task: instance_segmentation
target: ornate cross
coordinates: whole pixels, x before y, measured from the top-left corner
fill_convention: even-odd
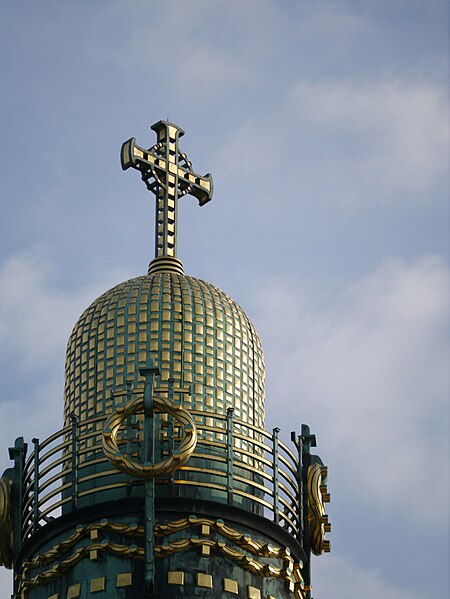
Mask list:
[[[213,187],[212,177],[209,173],[203,176],[198,175],[193,171],[192,166],[185,153],[179,151],[178,140],[185,133],[179,126],[167,121],[159,121],[151,127],[157,134],[157,142],[154,146],[147,150],[136,145],[134,137],[122,144],[121,155],[121,163],[124,171],[130,167],[139,170],[148,190],[154,193],[156,198],[155,260],[167,263],[167,258],[176,259],[177,206],[179,198],[187,194],[195,196],[201,207],[212,199]]]

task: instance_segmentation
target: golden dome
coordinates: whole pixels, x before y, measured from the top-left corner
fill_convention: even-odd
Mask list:
[[[136,384],[143,381],[139,374],[139,367],[145,364],[149,357],[155,360],[160,369],[162,382],[170,378],[182,384],[191,386],[191,395],[183,398],[185,408],[225,414],[228,407],[232,407],[236,418],[260,428],[264,428],[264,388],[265,376],[262,347],[254,327],[242,309],[228,296],[210,283],[174,272],[156,272],[126,281],[109,290],[93,302],[80,317],[69,339],[66,358],[65,422],[68,426],[70,414],[75,414],[80,421],[111,413],[115,400],[112,392],[125,391],[127,383]]]

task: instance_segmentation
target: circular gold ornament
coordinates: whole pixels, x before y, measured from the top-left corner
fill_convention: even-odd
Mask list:
[[[129,416],[144,411],[144,398],[140,397],[132,400],[123,406],[117,406],[115,411],[106,421],[103,429],[102,442],[103,451],[108,459],[118,470],[139,478],[152,478],[173,472],[185,464],[194,451],[197,441],[197,432],[194,420],[189,412],[178,406],[174,406],[170,400],[161,397],[155,396],[153,402],[155,412],[171,414],[181,425],[184,435],[179,447],[168,457],[155,464],[141,464],[130,459],[127,455],[120,452],[117,440],[117,435],[121,426]]]
[[[0,566],[2,565],[9,569],[11,569],[13,565],[13,529],[12,512],[11,495],[12,483],[10,479],[6,478],[1,478],[0,481]]]

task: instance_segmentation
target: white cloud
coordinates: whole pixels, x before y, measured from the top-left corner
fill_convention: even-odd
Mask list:
[[[421,525],[442,526],[442,507],[447,501],[446,469],[442,463],[448,455],[447,433],[450,352],[448,342],[450,272],[439,257],[424,257],[409,263],[396,259],[387,259],[376,270],[340,295],[316,306],[296,281],[274,280],[259,291],[259,313],[257,317],[266,347],[270,388],[275,390],[277,398],[269,398],[268,403],[277,401],[277,411],[311,424],[320,437],[320,446],[329,448],[332,454],[322,456],[331,463],[337,493],[358,498],[384,513],[397,514],[401,519]]]
[[[322,599],[331,599],[338,597],[353,599],[378,599],[382,597],[386,599],[426,599],[420,590],[404,589],[400,588],[386,578],[381,571],[358,566],[342,556],[332,554],[322,558],[314,559],[312,564],[313,596]]]
[[[252,196],[259,205],[262,197],[272,204],[274,191],[287,202],[295,203],[300,195],[313,194],[314,200],[334,210],[336,205],[349,211],[361,210],[371,205],[394,202],[398,204],[425,204],[436,200],[436,185],[447,180],[448,156],[448,110],[445,88],[434,82],[415,79],[403,79],[387,76],[378,80],[335,78],[312,82],[302,78],[268,111],[254,113],[233,133],[220,150],[218,161],[227,179],[252,181]],[[268,183],[273,187],[267,192]]]
[[[13,446],[16,438],[23,437],[31,451],[31,441],[33,437],[44,439],[63,427],[63,395],[62,380],[53,379],[49,377],[37,381],[32,390],[12,400],[0,402],[0,440],[2,441],[0,457],[0,475],[7,468],[13,465],[8,456],[7,448]]]
[[[134,18],[129,16],[133,23],[118,41],[118,47],[104,49],[96,39],[90,51],[96,58],[100,54],[127,71],[149,72],[149,65],[154,73],[158,73],[158,86],[167,85],[185,100],[202,97],[217,97],[220,92],[242,86],[254,81],[252,70],[246,67],[244,58],[258,60],[255,47],[264,52],[269,51],[263,44],[264,36],[278,19],[278,11],[274,3],[268,0],[254,1],[243,4],[234,0],[224,3],[200,1],[180,9],[179,2],[169,1],[153,7],[151,17],[148,12],[148,2],[135,2]],[[118,9],[106,10],[114,13]]]
[[[351,166],[356,177],[358,172],[367,178],[368,189],[373,184],[375,197],[384,198],[388,192],[392,193],[399,190],[412,192],[427,187],[436,175],[440,175],[447,166],[448,152],[448,110],[445,90],[430,82],[423,82],[418,80],[404,81],[393,77],[378,81],[363,82],[340,80],[325,80],[317,84],[298,82],[287,100],[287,109],[298,115],[296,121],[303,119],[316,130],[326,129],[331,142],[339,141],[345,155],[350,149],[352,161]]]
[[[124,273],[119,271],[106,275],[104,279],[76,292],[62,290],[55,282],[54,266],[48,261],[39,257],[37,253],[29,251],[9,257],[0,269],[0,335],[0,358],[14,359],[17,370],[48,370],[64,363],[65,347],[71,330],[83,310],[102,292],[124,279]]]

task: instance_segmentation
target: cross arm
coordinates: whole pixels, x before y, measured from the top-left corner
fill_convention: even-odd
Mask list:
[[[131,138],[123,143],[121,151],[121,161],[122,169],[125,170],[132,167],[144,173],[154,168],[163,175],[168,172],[178,175],[178,179],[182,181],[189,189],[188,193],[197,199],[201,207],[212,199],[213,191],[213,184],[212,177],[210,173],[200,176],[193,172],[171,162],[167,163],[166,158],[154,154],[150,151],[140,147],[136,143],[135,138]]]
[[[166,164],[166,160],[163,158],[156,157],[148,151],[136,145],[136,141],[135,138],[131,138],[122,144],[121,153],[121,165],[123,170],[126,170],[131,167],[136,168],[139,170],[146,170],[146,167],[150,166],[161,166],[161,168],[165,168]]]
[[[190,194],[197,198],[200,206],[202,206],[208,202],[212,199],[213,191],[213,182],[212,177],[210,173],[208,173],[202,177],[199,177],[192,173],[189,173],[185,179],[188,181],[191,186]],[[192,179],[195,178],[195,181]]]

